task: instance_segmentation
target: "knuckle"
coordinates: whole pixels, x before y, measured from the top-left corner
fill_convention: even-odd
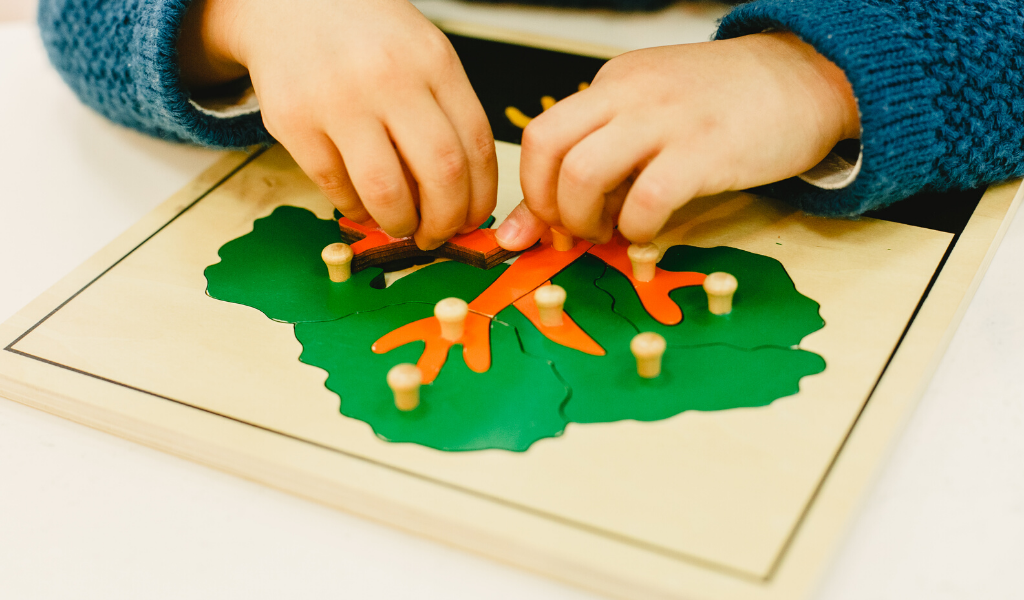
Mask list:
[[[453,47],[447,37],[439,29],[431,28],[431,34],[426,36],[425,43],[428,58],[436,64],[445,65],[451,65],[459,63],[458,59]]]
[[[524,203],[530,213],[538,219],[549,225],[557,225],[560,221],[560,217],[557,205],[553,198],[546,195],[542,197],[527,195],[524,199]]]
[[[437,183],[443,187],[449,187],[457,184],[465,178],[468,172],[468,167],[465,156],[460,148],[453,145],[440,148],[435,152],[435,179]]]
[[[554,140],[542,121],[541,122],[539,117],[530,122],[523,131],[521,147],[524,154],[541,154],[551,145]]]
[[[605,79],[609,77],[611,72],[615,70],[616,66],[613,58],[613,60],[606,62],[598,71],[595,75],[591,83],[592,86],[597,85]]]
[[[601,81],[610,77],[614,77],[622,72],[626,66],[624,63],[628,63],[632,53],[626,53],[608,61],[599,69],[592,82],[592,85],[596,85]]]
[[[488,126],[479,131],[473,133],[469,140],[469,149],[474,160],[479,163],[484,164],[488,164],[492,162],[496,159],[496,152],[494,138]]]
[[[406,63],[396,49],[388,46],[383,46],[364,50],[358,54],[357,59],[349,62],[346,67],[351,75],[353,81],[358,82],[359,86],[352,86],[362,91],[348,91],[356,97],[363,97],[374,91],[388,89],[393,89],[407,79],[404,67]]]
[[[306,113],[298,101],[287,97],[275,96],[265,100],[261,100],[261,118],[265,127],[275,138],[288,135],[305,127],[307,122]]]
[[[330,198],[339,198],[346,199],[351,196],[348,178],[343,174],[334,170],[329,171],[322,171],[311,173],[309,178]]]
[[[667,194],[666,187],[659,181],[648,179],[634,185],[630,191],[631,200],[634,208],[646,213],[661,213],[665,211],[668,205]]]
[[[359,189],[359,195],[367,205],[386,210],[394,208],[401,202],[403,197],[401,183],[397,178],[382,172],[370,172],[361,179]]]
[[[269,134],[279,141],[288,136],[288,133],[296,129],[295,119],[284,113],[279,112],[268,107],[261,108],[261,117],[265,128]]]
[[[593,163],[585,157],[577,154],[570,154],[563,162],[560,175],[562,179],[563,183],[574,189],[579,189],[592,185],[598,174],[595,170]]]

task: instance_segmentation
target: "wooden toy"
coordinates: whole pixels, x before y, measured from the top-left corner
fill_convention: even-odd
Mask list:
[[[322,253],[322,258],[327,266],[330,279],[334,282],[346,282],[351,276],[351,263],[354,255],[350,245],[338,242],[331,244],[325,247]]]
[[[636,359],[637,372],[640,377],[647,379],[652,379],[657,377],[661,374],[662,357],[665,352],[667,345],[664,337],[654,332],[644,332],[638,334],[631,340],[630,349]]]
[[[459,261],[483,269],[490,269],[519,253],[502,249],[495,240],[493,229],[479,229],[467,234],[460,234],[434,250],[425,251],[418,248],[412,238],[393,238],[381,230],[364,226],[343,217],[339,220],[342,241],[350,244],[355,255],[351,267],[354,273],[370,267],[383,266],[402,261],[443,258]]]
[[[468,304],[463,300],[459,298],[447,298],[438,302],[435,306],[434,315],[440,323],[441,331],[441,337],[448,341],[453,342],[459,341],[463,336],[465,328],[465,323],[468,312]]]
[[[631,244],[628,248],[628,257],[631,264],[634,279],[641,282],[649,282],[653,280],[655,276],[656,266],[660,253],[658,247],[652,243],[646,243],[642,244]]]
[[[575,241],[572,235],[565,231],[559,228],[551,228],[552,245],[556,250],[563,251],[570,251],[575,245]]]
[[[563,325],[564,321],[564,313],[563,309],[566,299],[566,293],[565,289],[557,285],[545,285],[538,288],[534,293],[534,299],[539,311],[539,316],[542,324],[547,327],[559,327]]]
[[[420,371],[414,364],[403,363],[394,366],[387,372],[387,382],[393,393],[395,406],[400,410],[407,412],[417,408],[420,401],[420,389],[422,378]]]
[[[457,259],[384,272],[395,256],[437,258],[341,217],[280,146],[230,155],[0,327],[0,394],[121,436],[401,528],[619,598],[802,599],[811,594],[878,467],[925,386],[1021,199],[1019,181],[972,193],[927,196],[853,221],[812,218],[783,201],[742,193],[693,199],[654,242],[664,253],[648,282],[635,275],[626,240],[617,235],[605,245],[576,240],[569,251],[543,244],[503,259],[488,228],[444,249]],[[520,129],[505,118],[506,106],[536,106],[540,97],[565,98],[603,64],[589,56],[452,36],[499,141],[499,223],[522,198],[517,176]],[[715,272],[730,273],[744,284],[727,319],[710,313],[703,283]],[[640,332],[654,332],[666,340],[660,375],[640,378],[629,342]],[[423,403],[415,410],[389,386],[389,372],[400,363],[419,371]],[[545,326],[534,293],[551,282],[567,291],[562,326]],[[331,282],[321,251],[334,242],[353,246],[352,275],[343,285]],[[467,304],[462,336],[444,336],[434,307],[452,296]]]
[[[708,309],[712,314],[719,315],[724,315],[732,312],[732,304],[733,296],[738,287],[738,283],[735,277],[729,273],[719,272],[708,274],[703,284],[703,288],[707,294],[708,302]]]

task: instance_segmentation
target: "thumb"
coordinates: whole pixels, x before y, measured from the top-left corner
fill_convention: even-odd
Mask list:
[[[531,212],[524,202],[520,202],[510,213],[496,231],[496,239],[503,248],[516,251],[528,248],[538,241],[543,234],[549,229],[548,225],[542,221]]]

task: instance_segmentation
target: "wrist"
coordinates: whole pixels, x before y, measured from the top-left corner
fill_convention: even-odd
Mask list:
[[[855,139],[860,137],[861,129],[859,111],[853,89],[842,69],[821,54],[812,46],[790,32],[773,32],[756,35],[765,38],[766,43],[783,47],[790,56],[792,68],[801,70],[804,87],[816,108],[815,113],[822,132],[834,144],[845,139]]]
[[[183,84],[190,89],[212,86],[234,80],[246,75],[247,70],[240,53],[240,37],[237,33],[240,16],[238,0],[193,0],[183,20],[178,42],[179,65]]]

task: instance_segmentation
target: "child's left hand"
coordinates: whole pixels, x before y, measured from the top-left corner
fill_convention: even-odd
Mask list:
[[[500,243],[511,250],[530,247],[549,226],[561,226],[578,237],[602,244],[610,239],[615,224],[624,236],[635,243],[653,240],[673,212],[694,197],[748,188],[798,175],[820,162],[840,140],[859,137],[859,118],[853,92],[842,71],[793,34],[783,32],[752,35],[732,40],[640,50],[612,59],[601,70],[590,87],[556,104],[530,123],[523,135],[521,173],[524,202],[512,212],[496,233]]]

